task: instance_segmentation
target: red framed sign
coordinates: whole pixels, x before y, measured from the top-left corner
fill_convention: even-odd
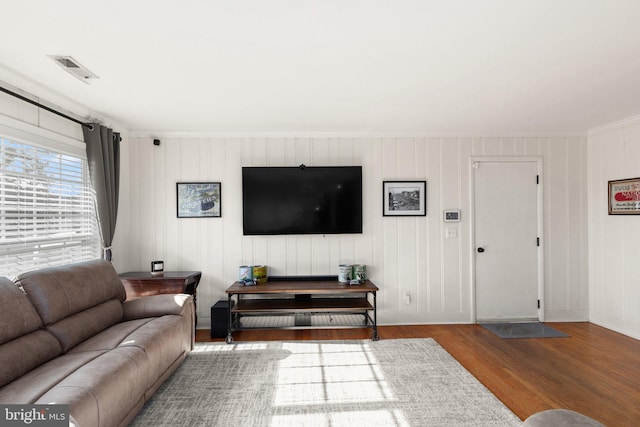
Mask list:
[[[609,215],[640,215],[640,178],[608,181],[608,190],[609,206],[608,211]]]

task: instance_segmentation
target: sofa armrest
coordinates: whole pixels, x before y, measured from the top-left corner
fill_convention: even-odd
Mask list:
[[[123,302],[124,318],[125,321],[167,315],[178,315],[190,318],[194,316],[194,304],[192,295],[182,294],[158,294],[144,297]]]

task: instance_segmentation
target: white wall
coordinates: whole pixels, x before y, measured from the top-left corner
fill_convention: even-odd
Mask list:
[[[199,290],[199,318],[204,328],[209,322],[209,307],[224,295],[224,290],[236,279],[238,266],[244,264],[268,264],[272,275],[337,274],[336,265],[346,262],[367,264],[369,277],[381,288],[379,299],[379,323],[463,323],[472,321],[471,240],[469,218],[469,157],[474,156],[540,156],[544,158],[545,295],[547,320],[588,320],[587,249],[587,143],[583,137],[404,137],[335,135],[218,137],[169,135],[161,138],[160,147],[153,146],[151,135],[127,139],[127,129],[118,128],[123,134],[121,169],[120,208],[114,244],[114,265],[119,272],[148,269],[150,260],[164,259],[167,269],[202,270],[203,277]],[[241,165],[297,165],[301,163],[312,165],[362,165],[364,176],[364,234],[349,236],[242,236]],[[0,125],[5,132],[55,139],[76,149],[81,146],[82,136],[79,126],[0,92]],[[177,219],[175,211],[175,183],[179,181],[220,181],[222,185],[222,218],[198,219]],[[427,217],[407,218],[382,217],[382,180],[428,180]],[[442,209],[462,209],[462,222],[446,226],[458,228],[458,239],[445,239]],[[616,313],[616,304],[626,304],[628,293],[620,292],[622,298],[607,303],[604,313]],[[411,304],[405,306],[403,295],[406,290],[412,295]],[[81,106],[70,106],[75,113],[86,113]],[[601,157],[604,163],[612,154],[607,150]],[[599,295],[598,308],[608,300]],[[54,94],[47,94],[47,101],[56,101]],[[628,152],[617,156],[628,161]],[[603,324],[618,324],[605,318]]]
[[[546,320],[588,320],[587,248],[586,137],[524,137],[502,138],[474,137],[400,137],[332,135],[280,136],[182,136],[170,134],[162,137],[160,146],[153,146],[151,135],[139,135],[123,145],[121,208],[114,246],[114,262],[120,272],[127,270],[147,270],[151,260],[163,259],[167,270],[202,270],[203,276],[199,289],[198,317],[202,328],[209,324],[209,306],[225,296],[224,291],[236,278],[238,266],[246,264],[267,264],[272,275],[294,275],[337,274],[338,263],[365,263],[368,275],[379,287],[379,320],[380,324],[441,323],[464,323],[472,321],[471,240],[469,218],[469,157],[474,156],[540,156],[544,158],[545,288]],[[241,166],[276,165],[295,166],[301,163],[312,165],[362,165],[364,177],[364,231],[363,235],[333,236],[242,236]],[[181,181],[213,181],[222,183],[222,218],[176,219],[176,183]],[[382,217],[382,180],[427,180],[427,217]],[[458,239],[445,239],[442,209],[462,209],[462,223],[446,225],[458,229]],[[403,295],[406,290],[412,295],[411,304],[405,305]]]
[[[640,217],[633,215],[608,215],[608,181],[613,180],[640,177],[640,116],[592,130],[589,136],[589,231],[589,269],[591,304],[590,311],[590,320],[594,323],[640,339],[640,271],[638,264],[640,249]]]
[[[209,306],[224,295],[224,290],[236,277],[238,264],[268,263],[272,274],[336,274],[335,267],[340,262],[367,263],[369,275],[380,288],[380,323],[471,322],[471,240],[469,222],[469,181],[468,160],[470,156],[543,156],[544,164],[545,320],[587,320],[640,339],[640,271],[635,267],[640,249],[640,216],[607,216],[607,181],[640,176],[640,116],[592,130],[588,139],[579,137],[532,137],[490,138],[486,137],[408,138],[348,136],[254,137],[163,137],[160,148],[152,145],[152,137],[140,136],[127,141],[127,130],[112,124],[123,133],[120,211],[114,246],[114,264],[118,271],[148,269],[151,259],[165,259],[168,269],[202,269],[199,311],[202,327],[209,323]],[[244,165],[296,165],[302,163],[311,165],[332,164],[362,164],[365,176],[365,232],[358,236],[333,236],[243,237],[241,227],[240,168]],[[51,139],[75,149],[81,148],[82,134],[79,126],[0,92],[0,131],[6,134],[34,135],[41,141]],[[428,183],[428,214],[426,218],[383,218],[381,214],[381,185],[385,179],[426,179]],[[175,181],[206,180],[222,182],[223,206],[221,219],[177,219],[175,213]],[[446,227],[458,227],[458,240],[443,239],[442,209],[461,208],[463,221]],[[413,296],[411,305],[404,305],[402,295],[406,289]],[[70,105],[70,111],[87,114],[80,106]],[[46,100],[56,102],[55,95],[46,92]],[[69,107],[68,99],[59,102]]]

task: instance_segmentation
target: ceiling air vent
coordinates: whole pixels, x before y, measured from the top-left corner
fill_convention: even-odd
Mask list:
[[[82,65],[76,60],[70,56],[48,56],[61,67],[69,73],[80,80],[88,84],[94,79],[100,78],[99,77]]]

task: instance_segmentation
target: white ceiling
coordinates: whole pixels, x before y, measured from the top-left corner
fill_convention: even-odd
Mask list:
[[[583,131],[640,113],[640,0],[148,0],[1,0],[0,78],[12,71],[127,127],[131,131],[278,132],[556,132]],[[88,85],[65,73],[47,55],[70,55],[101,78]]]

